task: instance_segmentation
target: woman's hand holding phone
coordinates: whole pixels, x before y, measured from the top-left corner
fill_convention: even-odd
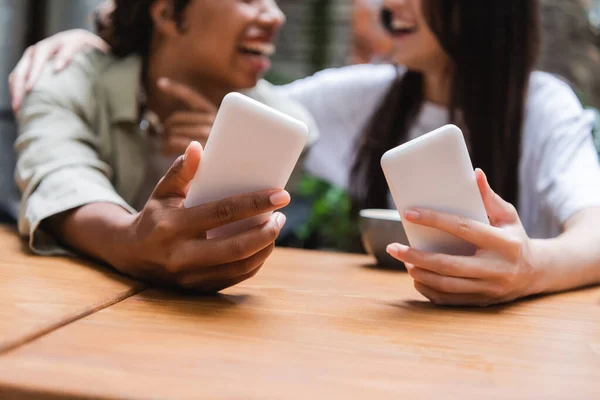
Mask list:
[[[491,189],[483,171],[477,169],[476,174],[478,186],[490,221],[490,225],[453,215],[426,210],[408,210],[402,218],[416,224],[437,229],[460,238],[476,246],[477,250],[474,256],[458,256],[435,253],[424,252],[399,244],[393,244],[388,247],[389,254],[405,263],[409,273],[415,282],[415,288],[428,299],[437,305],[483,306],[509,302],[521,297],[536,294],[535,283],[540,272],[533,267],[540,264],[534,261],[536,255],[534,243],[527,235],[514,206],[505,201]]]

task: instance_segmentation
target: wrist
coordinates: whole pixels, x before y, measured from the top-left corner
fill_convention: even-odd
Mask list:
[[[136,253],[134,246],[135,229],[137,218],[139,214],[131,214],[127,212],[114,215],[111,219],[109,231],[113,233],[110,240],[110,245],[106,250],[106,261],[112,266],[120,270],[125,265],[131,264]]]
[[[550,274],[551,270],[549,261],[552,260],[552,255],[553,249],[549,246],[547,246],[547,240],[535,240],[531,240],[530,249],[530,256],[529,265],[531,272],[530,284],[528,286],[526,295],[530,296],[545,293],[551,291]]]
[[[135,216],[125,209],[112,203],[90,203],[64,213],[49,218],[47,222],[49,227],[59,240],[76,251],[109,264],[117,268],[119,264],[131,251],[127,250],[131,243],[131,232],[134,225]]]

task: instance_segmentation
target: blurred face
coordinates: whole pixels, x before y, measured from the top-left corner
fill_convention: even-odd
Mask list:
[[[403,65],[412,70],[426,72],[445,67],[449,62],[449,58],[441,46],[437,38],[431,30],[423,14],[422,3],[427,0],[382,0],[383,6],[389,13],[387,28],[392,36],[394,44],[391,56],[393,62]]]
[[[250,88],[255,86],[259,80],[271,66],[270,58],[275,51],[274,41],[286,18],[274,0],[191,0],[182,17],[182,27],[176,36],[171,37],[166,45],[171,47],[169,53],[175,55],[170,62],[178,64],[176,68],[185,75],[185,80],[190,82],[207,80],[235,90]]]

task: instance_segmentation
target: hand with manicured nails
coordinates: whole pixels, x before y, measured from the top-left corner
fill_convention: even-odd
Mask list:
[[[125,274],[149,282],[206,292],[216,292],[245,280],[255,275],[273,250],[275,241],[285,223],[285,215],[275,212],[266,223],[230,237],[223,237],[207,240],[206,231],[246,218],[270,212],[286,206],[290,200],[289,194],[283,190],[270,190],[238,196],[190,208],[184,208],[184,200],[201,159],[202,147],[198,142],[191,142],[184,156],[179,157],[157,186],[144,208],[138,214],[132,215],[116,205],[104,203],[89,204],[52,220],[53,230],[76,249],[107,262]]]
[[[399,244],[393,244],[388,247],[389,254],[404,262],[410,275],[414,280],[416,289],[432,302],[439,305],[480,306],[509,302],[520,297],[534,294],[533,285],[536,279],[536,272],[531,240],[526,234],[515,207],[505,201],[491,189],[483,171],[477,169],[476,176],[478,185],[490,221],[489,225],[457,216],[428,210],[408,210],[402,218],[413,223],[441,230],[463,239],[475,245],[477,250],[474,256],[456,256],[424,252]]]
[[[82,29],[74,29],[58,33],[39,42],[27,48],[23,56],[18,63],[9,76],[9,88],[12,100],[12,107],[15,114],[19,111],[23,100],[26,94],[30,92],[35,84],[38,80],[44,67],[50,60],[54,60],[54,71],[59,72],[68,66],[75,55],[87,49],[95,49],[108,54],[109,48],[107,43],[97,36],[90,32]]]

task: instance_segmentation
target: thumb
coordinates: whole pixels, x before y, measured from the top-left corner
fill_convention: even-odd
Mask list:
[[[515,207],[507,202],[491,189],[485,173],[480,169],[476,169],[475,173],[477,182],[483,201],[487,213],[491,224],[494,226],[507,222],[512,222],[518,216]]]
[[[179,157],[173,164],[166,174],[157,185],[152,195],[153,199],[160,199],[176,197],[185,198],[191,182],[199,165],[203,150],[201,144],[196,141],[192,141],[188,146],[184,155]]]

